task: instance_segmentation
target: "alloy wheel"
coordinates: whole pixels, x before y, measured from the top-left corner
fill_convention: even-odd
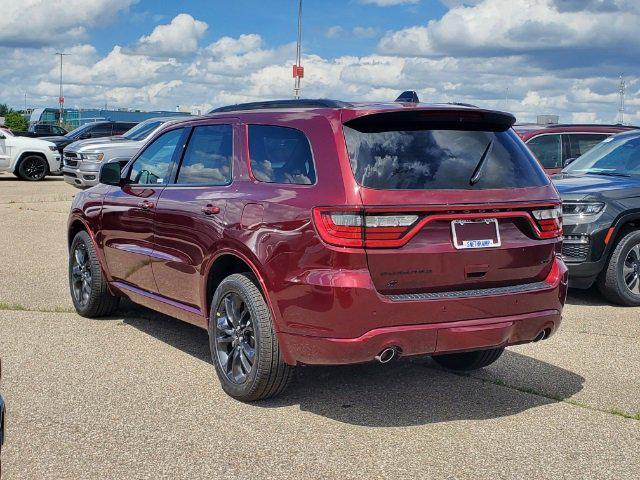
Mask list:
[[[626,257],[623,266],[623,276],[625,284],[629,291],[635,295],[640,295],[640,245],[636,244],[631,248]]]
[[[92,280],[91,265],[87,248],[84,243],[78,243],[73,251],[72,268],[71,274],[72,280],[72,289],[74,297],[77,303],[82,307],[86,306],[90,298],[92,286]]]
[[[44,177],[46,173],[46,164],[41,158],[37,157],[30,157],[25,159],[22,167],[22,171],[27,178],[34,180],[38,180]]]
[[[216,319],[215,338],[216,356],[222,371],[229,381],[238,384],[244,383],[254,367],[256,351],[256,337],[251,315],[248,305],[238,293],[230,292],[220,301],[216,311]]]

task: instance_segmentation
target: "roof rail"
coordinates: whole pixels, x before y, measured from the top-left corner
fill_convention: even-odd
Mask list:
[[[207,113],[209,114],[238,111],[252,110],[271,109],[304,108],[344,108],[352,105],[349,103],[335,100],[325,99],[293,99],[291,100],[279,100],[254,102],[223,106],[213,109]]]

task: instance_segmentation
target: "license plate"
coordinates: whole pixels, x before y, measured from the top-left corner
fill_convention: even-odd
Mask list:
[[[469,220],[453,220],[451,224],[453,244],[456,249],[469,249],[490,248],[499,247],[501,243],[497,219],[493,218],[491,219]]]

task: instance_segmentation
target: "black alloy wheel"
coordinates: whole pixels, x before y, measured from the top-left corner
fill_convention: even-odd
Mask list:
[[[18,168],[19,175],[22,179],[30,181],[39,181],[45,178],[48,172],[48,165],[46,160],[40,156],[32,155],[22,160]]]
[[[215,333],[216,356],[222,371],[228,380],[236,384],[241,384],[245,382],[253,369],[256,353],[256,337],[251,314],[247,304],[237,292],[230,292],[222,298],[217,307]]]
[[[93,281],[92,276],[90,260],[86,245],[82,242],[78,242],[75,246],[72,256],[72,266],[71,271],[72,283],[71,281],[72,292],[75,300],[80,307],[86,307],[90,299],[91,295]]]

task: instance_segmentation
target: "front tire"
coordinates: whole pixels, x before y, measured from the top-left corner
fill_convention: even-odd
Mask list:
[[[93,318],[109,315],[118,309],[120,298],[111,294],[108,289],[107,283],[92,242],[87,232],[80,230],[73,239],[69,253],[69,282],[71,297],[77,313],[84,317]]]
[[[622,237],[614,249],[605,267],[598,280],[599,290],[606,299],[614,303],[625,306],[640,306],[640,231],[631,231]]]
[[[438,355],[432,357],[435,362],[447,369],[459,371],[467,371],[476,370],[487,366],[493,363],[501,356],[505,349],[503,347],[491,349],[474,351],[448,354]]]
[[[212,360],[223,389],[228,395],[240,401],[249,402],[268,398],[280,394],[291,381],[294,369],[283,361],[282,354],[273,327],[273,323],[269,309],[261,292],[249,274],[240,273],[231,275],[223,280],[213,295],[209,320],[209,338]]]
[[[49,173],[49,166],[46,159],[38,155],[29,155],[21,160],[17,168],[17,174],[19,178],[28,181],[42,181]]]

